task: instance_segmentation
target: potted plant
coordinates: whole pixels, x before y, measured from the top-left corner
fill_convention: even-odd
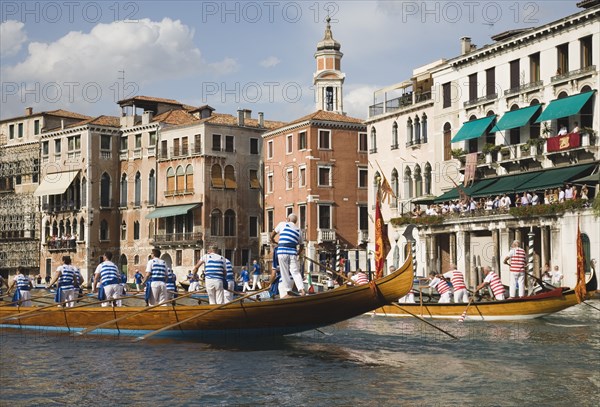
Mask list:
[[[531,156],[535,156],[538,155],[540,146],[541,146],[545,143],[545,139],[541,138],[535,138],[531,139],[531,137],[526,143],[521,146],[521,151],[525,152],[529,151]]]
[[[497,153],[500,150],[501,146],[493,144],[494,143],[487,143],[482,147],[482,152],[485,156],[485,160],[487,164],[491,164],[493,160],[493,154]]]
[[[541,132],[544,138],[548,138],[551,137],[554,132],[554,131],[550,125],[548,125],[548,122],[544,122],[542,128],[541,127]]]
[[[451,154],[453,158],[458,159],[466,155],[466,151],[462,148],[451,149]]]

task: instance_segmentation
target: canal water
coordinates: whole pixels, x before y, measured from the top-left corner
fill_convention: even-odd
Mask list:
[[[455,340],[415,319],[400,319],[381,316],[363,316],[321,330],[270,340],[206,344],[177,340],[150,339],[146,342],[132,343],[130,338],[88,336],[76,337],[42,331],[24,332],[4,329],[0,331],[0,406],[263,406],[596,406],[600,405],[600,311],[582,304],[543,319],[519,322],[475,322],[435,321],[436,325],[461,339]],[[600,309],[600,300],[591,300],[590,304]]]

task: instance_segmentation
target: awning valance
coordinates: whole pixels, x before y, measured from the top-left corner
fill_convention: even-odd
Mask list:
[[[522,185],[520,189],[523,191],[528,190],[538,190],[562,186],[566,182],[579,177],[579,175],[592,168],[595,164],[583,164],[585,165],[571,166],[539,172],[537,177],[534,178]]]
[[[502,116],[498,122],[493,128],[494,131],[501,131],[510,129],[517,128],[527,125],[531,120],[541,109],[541,105],[535,105],[507,112]]]
[[[147,219],[162,218],[186,214],[190,210],[199,206],[199,204],[185,204],[183,205],[177,205],[157,208],[152,212],[146,216]]]
[[[536,121],[538,123],[543,121],[556,119],[577,114],[582,109],[585,104],[592,96],[595,92],[595,90],[586,92],[551,101]]]
[[[34,196],[57,195],[64,193],[73,181],[80,171],[78,170],[72,171],[46,174],[43,179],[41,184],[37,188],[34,193]]]
[[[481,136],[487,132],[493,121],[496,117],[496,115],[492,115],[479,119],[474,120],[464,123],[458,132],[450,142],[454,143],[467,140],[477,138]]]

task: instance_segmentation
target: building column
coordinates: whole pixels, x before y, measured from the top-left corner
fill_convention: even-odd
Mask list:
[[[456,234],[451,232],[450,234],[449,232],[449,252],[450,262],[455,263],[456,263]]]
[[[542,268],[548,262],[550,262],[550,231],[548,226],[541,226],[541,256],[540,261]]]
[[[498,267],[495,271],[500,277],[502,274],[502,266],[504,258],[509,249],[513,239],[512,240],[511,231],[507,229],[501,229],[499,232],[499,241],[498,252],[499,258],[498,263]],[[508,269],[506,271],[508,274]]]
[[[467,286],[471,286],[473,281],[477,281],[474,277],[475,270],[471,270],[471,260],[470,237],[470,233],[465,231],[458,231],[456,234],[456,250],[457,254],[456,261],[457,268],[460,270],[464,270],[467,281],[466,282]]]
[[[492,236],[494,248],[494,253],[491,266],[493,270],[497,270],[496,271],[500,269],[501,260],[500,258],[501,254],[500,229],[496,229],[492,231]]]

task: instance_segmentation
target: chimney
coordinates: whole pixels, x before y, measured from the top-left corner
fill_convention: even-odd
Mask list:
[[[260,128],[263,128],[264,126],[264,114],[263,112],[259,112],[258,115],[258,124]]]
[[[469,37],[463,37],[460,39],[461,45],[461,55],[464,55],[472,51],[471,38]]]
[[[244,109],[243,112],[244,110],[244,117],[245,119],[249,119],[251,118],[251,114],[252,110],[248,109]]]
[[[64,119],[61,119],[61,129],[64,129],[65,125]]]
[[[243,109],[239,109],[237,110],[238,116],[238,126],[244,126],[245,118],[244,110]]]
[[[152,111],[144,111],[142,117],[142,124],[144,125],[148,124],[152,121],[153,113]]]
[[[25,115],[27,116],[31,116],[33,113],[33,109],[32,107],[29,107],[25,108]]]

